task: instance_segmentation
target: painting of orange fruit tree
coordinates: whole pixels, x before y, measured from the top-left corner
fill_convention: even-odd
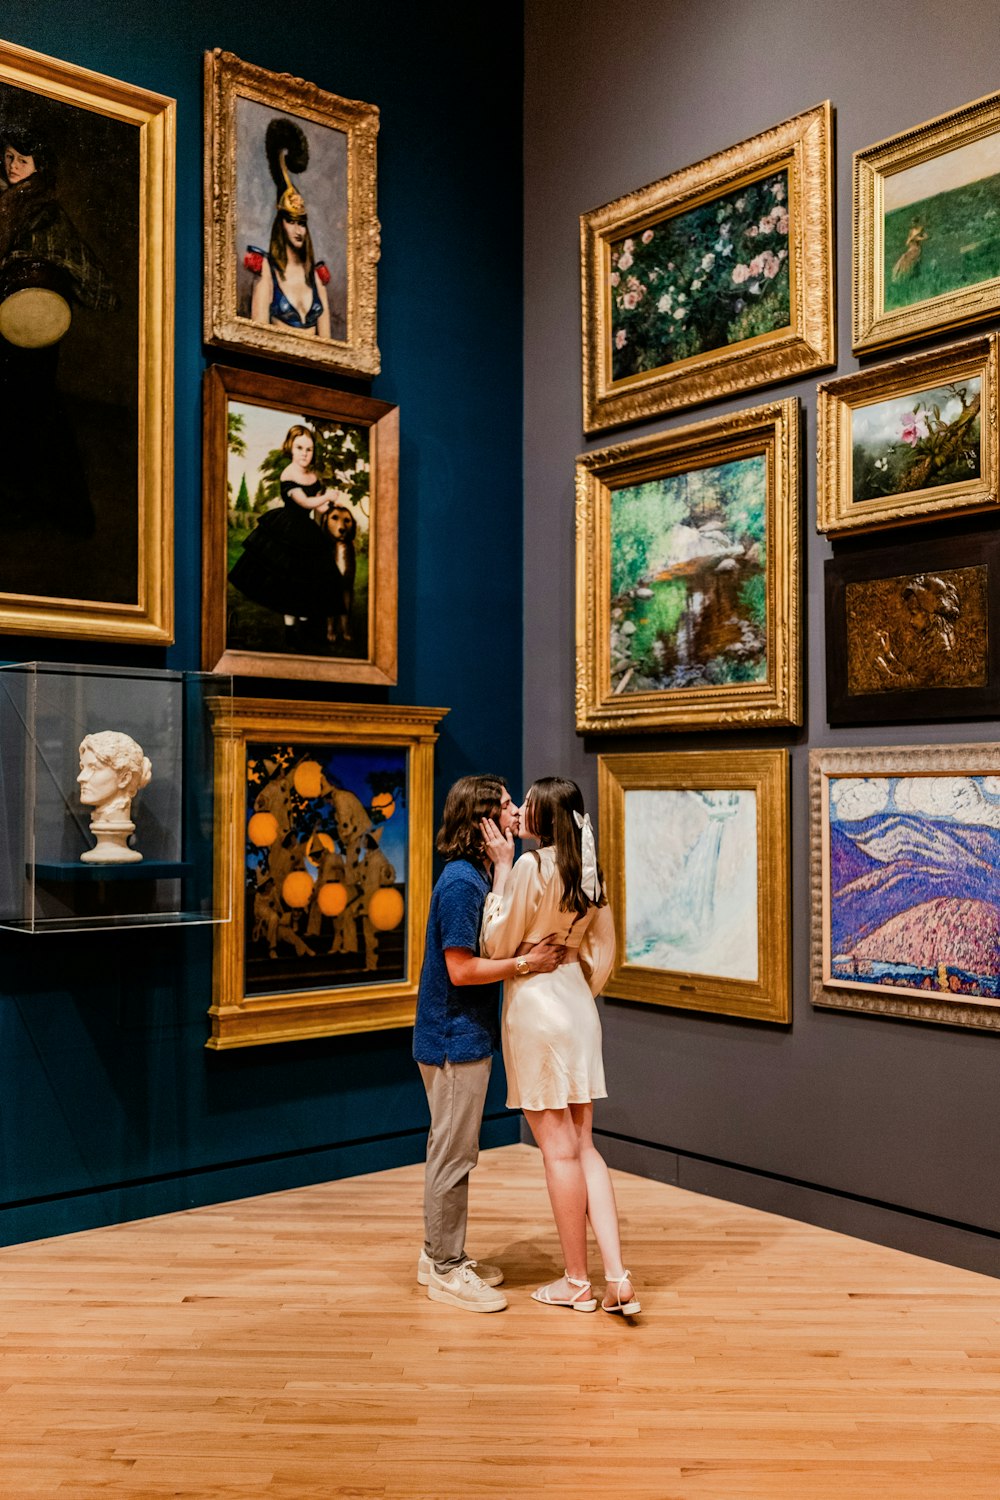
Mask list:
[[[406,977],[407,822],[407,750],[392,747],[248,744],[246,766],[246,826],[244,868],[246,995],[251,996],[397,980]]]

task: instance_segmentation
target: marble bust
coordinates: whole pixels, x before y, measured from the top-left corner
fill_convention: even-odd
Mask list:
[[[135,825],[131,818],[131,804],[138,792],[149,783],[152,775],[151,763],[135,740],[123,732],[108,730],[86,735],[79,746],[80,770],[77,779],[81,804],[92,807],[90,828],[97,841],[95,847],[81,854],[81,861],[89,863],[122,863],[140,861],[143,855],[128,845],[127,839],[134,831]]]

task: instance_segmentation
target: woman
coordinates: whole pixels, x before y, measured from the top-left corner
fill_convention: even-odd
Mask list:
[[[331,321],[327,287],[330,278],[325,263],[315,261],[305,202],[289,177],[289,169],[301,173],[309,161],[308,143],[301,127],[284,117],[269,122],[264,140],[270,170],[279,194],[268,250],[250,245],[243,262],[256,278],[251,295],[251,316],[254,322],[280,325],[292,330],[327,339],[331,338]]]
[[[593,1098],[606,1097],[599,1020],[594,1000],[610,973],[615,947],[613,920],[604,893],[589,820],[577,785],[554,776],[533,783],[520,815],[521,833],[537,839],[541,847],[513,862],[513,838],[484,819],[483,838],[494,869],[492,891],[485,901],[481,948],[491,959],[520,955],[547,934],[568,949],[562,965],[550,974],[531,975],[519,959],[514,978],[505,979],[501,1043],[508,1080],[508,1106],[521,1108],[543,1156],[547,1186],[565,1260],[565,1276],[531,1294],[536,1301],[583,1311],[597,1310],[587,1272],[586,1222],[589,1217],[603,1257],[607,1287],[601,1308],[609,1313],[632,1314],[641,1311],[628,1271],[623,1267],[616,1205],[609,1172],[592,1139]]]
[[[281,504],[265,511],[244,544],[242,552],[228,575],[231,582],[249,599],[284,616],[286,626],[294,630],[300,620],[326,620],[333,589],[328,549],[312,518],[315,511],[321,515],[331,500],[314,468],[315,438],[308,428],[297,423],[288,430],[281,449],[289,460],[279,476]]]

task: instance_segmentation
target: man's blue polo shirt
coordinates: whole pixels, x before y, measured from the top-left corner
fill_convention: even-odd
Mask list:
[[[454,859],[446,865],[432,892],[414,1032],[413,1055],[418,1062],[441,1066],[446,1062],[472,1062],[488,1057],[499,1044],[499,983],[456,987],[449,980],[444,954],[447,948],[463,948],[479,955],[479,936],[482,913],[490,882],[484,870],[466,859]]]

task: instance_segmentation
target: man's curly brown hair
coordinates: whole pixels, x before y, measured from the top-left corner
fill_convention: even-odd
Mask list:
[[[464,776],[452,785],[446,797],[441,826],[437,834],[435,844],[437,851],[447,861],[463,858],[479,864],[484,860],[485,850],[479,824],[485,818],[499,819],[501,799],[507,786],[503,778],[494,774]]]

